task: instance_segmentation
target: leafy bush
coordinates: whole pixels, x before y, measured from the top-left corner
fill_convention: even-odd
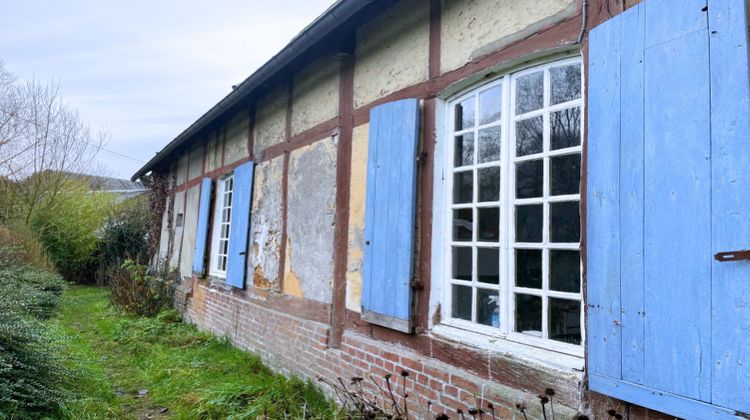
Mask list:
[[[0,272],[0,418],[34,418],[57,413],[59,409],[59,404],[67,398],[66,384],[71,374],[57,355],[57,341],[48,331],[47,325],[41,321],[54,315],[59,303],[60,297],[65,285],[60,276],[28,267],[12,267],[4,260]]]
[[[111,196],[106,193],[89,193],[85,184],[71,182],[66,190],[62,191],[55,199],[39,207],[32,215],[30,227],[44,245],[59,273],[69,280],[77,282],[91,281],[91,274],[87,269],[91,264],[98,242],[97,232],[104,222],[107,211],[111,206]]]
[[[156,273],[150,271],[148,266],[140,264],[128,259],[124,261],[118,270],[114,271],[110,280],[111,296],[112,303],[129,313],[144,316],[153,316],[157,314],[164,308],[171,306],[175,288],[177,283],[177,274],[164,271]]]
[[[129,259],[139,264],[147,264],[149,260],[149,244],[148,235],[152,220],[149,209],[148,196],[139,196],[124,202],[113,209],[101,230],[101,236],[96,253],[97,262],[96,277],[97,284],[104,285],[108,283],[110,278],[122,264],[124,260]]]
[[[19,265],[33,266],[48,271],[53,272],[55,268],[43,245],[27,227],[20,223],[14,223],[10,225],[0,225],[0,262],[7,266],[14,264]]]

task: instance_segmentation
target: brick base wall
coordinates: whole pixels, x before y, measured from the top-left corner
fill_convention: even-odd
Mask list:
[[[523,401],[527,407],[526,413],[529,419],[542,418],[536,394],[512,388],[435,359],[420,354],[403,346],[374,339],[352,331],[345,331],[340,348],[336,349],[328,347],[329,325],[294,316],[256,304],[249,299],[214,288],[203,282],[194,282],[179,288],[176,294],[177,307],[184,312],[186,320],[209,332],[229,339],[236,346],[259,355],[268,366],[282,373],[316,381],[321,377],[334,383],[340,376],[348,384],[351,377],[362,377],[365,390],[371,397],[380,399],[382,395],[372,383],[371,377],[384,386],[384,374],[393,374],[392,382],[397,381],[395,392],[402,395],[400,371],[410,373],[404,382],[408,395],[409,410],[419,418],[432,418],[439,413],[446,413],[452,418],[457,418],[456,409],[461,407],[465,412],[478,404],[485,408],[492,402],[497,417],[505,419],[524,419],[523,415],[515,408],[517,403]],[[605,412],[612,407],[632,419],[663,419],[668,417],[601,396],[595,395],[590,398],[593,407],[584,409],[590,418],[609,418]],[[556,400],[554,406],[557,420],[577,418],[580,407],[571,407]],[[333,397],[333,390],[321,382],[321,387]]]

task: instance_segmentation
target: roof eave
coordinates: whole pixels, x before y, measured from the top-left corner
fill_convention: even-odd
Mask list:
[[[278,53],[241,83],[231,92],[194,122],[161,150],[131,177],[132,182],[138,180],[155,168],[161,161],[230,109],[250,96],[267,81],[283,70],[301,56],[315,46],[325,37],[347,22],[375,0],[339,0],[322,14],[296,36]]]

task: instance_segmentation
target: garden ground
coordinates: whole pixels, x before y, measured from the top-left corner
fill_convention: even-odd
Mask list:
[[[272,373],[256,356],[235,349],[227,342],[199,331],[192,326],[181,322],[177,312],[167,311],[154,318],[146,318],[124,315],[109,304],[108,289],[74,286],[65,291],[59,315],[51,321],[53,329],[61,339],[62,351],[74,370],[82,373],[77,394],[84,397],[66,403],[63,411],[71,418],[126,418],[133,419],[156,418],[333,418],[337,415],[336,405],[326,399],[314,385]]]

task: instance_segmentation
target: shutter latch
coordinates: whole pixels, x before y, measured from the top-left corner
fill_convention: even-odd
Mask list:
[[[724,262],[744,260],[750,260],[750,250],[740,250],[738,251],[720,252],[715,254],[714,258],[720,262]]]

